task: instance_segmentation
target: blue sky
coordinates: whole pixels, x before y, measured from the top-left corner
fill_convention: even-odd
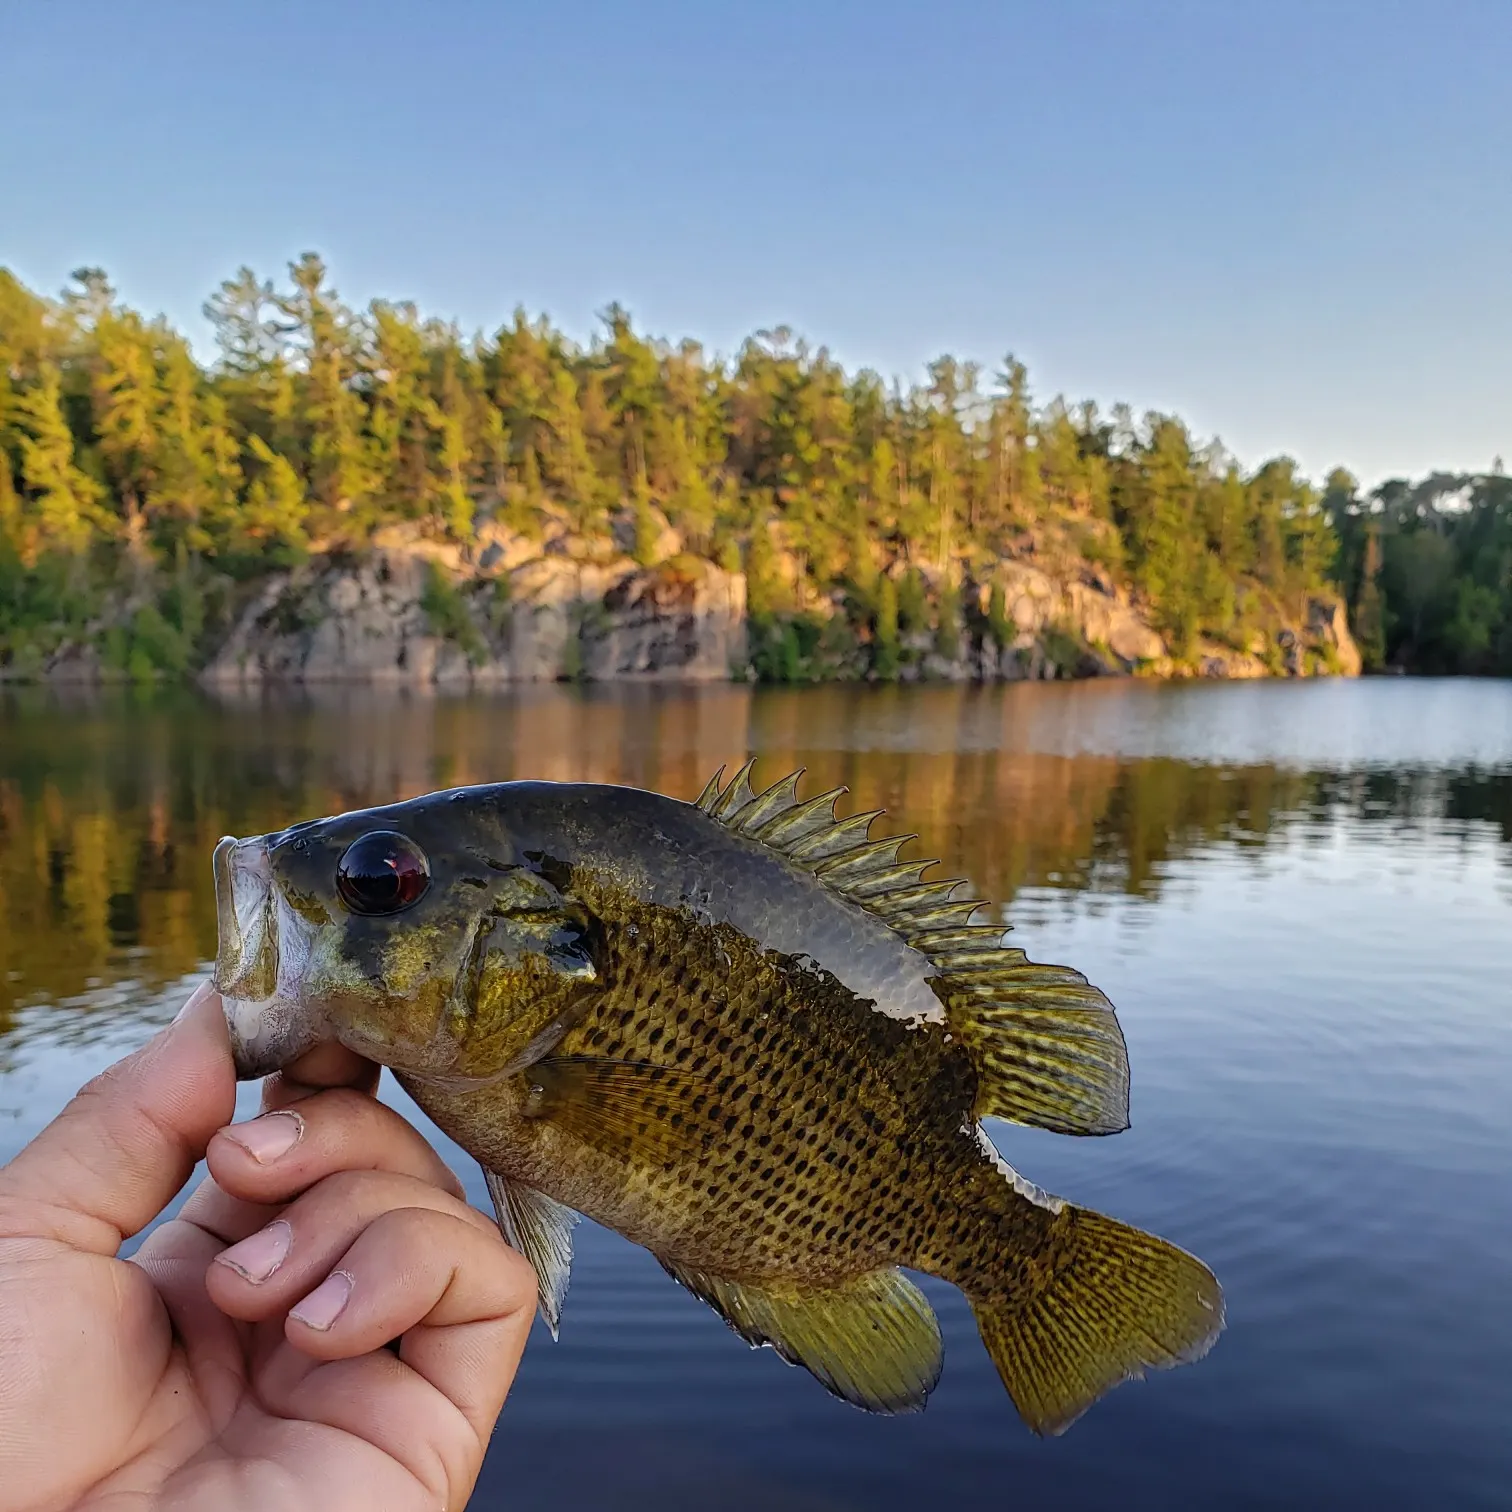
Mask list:
[[[641,328],[729,352],[753,329],[787,322],[846,361],[912,379],[942,350],[995,366],[1010,348],[1028,362],[1037,392],[1175,410],[1251,463],[1285,450],[1316,475],[1342,461],[1365,479],[1512,460],[1512,10],[1509,1],[1060,0],[1056,3],[706,3],[242,4],[8,0],[0,10],[0,263],[50,293],[82,262],[105,266],[128,302],[167,315],[203,344],[202,299],[242,262],[273,275],[304,248],[320,250],[347,300],[414,297],[426,310],[491,330],[522,302],[582,339],[610,299],[627,304]]]

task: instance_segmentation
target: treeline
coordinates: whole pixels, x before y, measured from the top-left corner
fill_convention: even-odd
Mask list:
[[[237,602],[238,583],[322,551],[360,550],[382,524],[407,520],[466,544],[489,518],[532,536],[554,520],[588,541],[604,540],[617,521],[649,555],[666,516],[690,552],[746,571],[755,626],[846,624],[885,675],[920,633],[947,645],[971,615],[1008,636],[993,567],[1007,555],[1086,560],[1143,596],[1179,661],[1206,640],[1239,648],[1274,644],[1274,629],[1303,620],[1308,595],[1345,579],[1357,614],[1379,593],[1380,650],[1424,644],[1420,615],[1407,641],[1391,573],[1393,527],[1382,525],[1376,547],[1358,548],[1360,509],[1342,473],[1320,492],[1284,457],[1247,472],[1216,443],[1200,444],[1177,417],[1033,398],[1024,366],[1010,355],[995,375],[947,356],[931,364],[927,383],[906,389],[867,370],[852,374],[787,330],[757,333],[728,361],[642,335],[617,305],[586,348],[522,311],[492,335],[469,335],[402,302],[344,306],[317,255],[305,254],[279,287],[244,268],[206,302],[218,359],[203,369],[180,334],[121,305],[102,271],[80,269],[57,301],[42,298],[0,269],[0,663],[25,670],[65,641],[94,640],[110,662],[146,673],[188,670]]]
[[[1498,460],[1488,474],[1434,474],[1415,484],[1393,479],[1364,501],[1356,497],[1347,474],[1334,478],[1326,503],[1341,543],[1336,571],[1349,605],[1352,624],[1368,666],[1390,666],[1425,672],[1512,675],[1512,484]]]

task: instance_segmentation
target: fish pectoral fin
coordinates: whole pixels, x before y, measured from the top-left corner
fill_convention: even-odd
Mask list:
[[[770,1345],[785,1361],[805,1367],[833,1394],[865,1410],[880,1413],[921,1411],[940,1375],[944,1352],[937,1318],[922,1292],[898,1268],[875,1270],[837,1287],[807,1287],[791,1282],[738,1282],[657,1258],[673,1277],[717,1311],[737,1334],[754,1346]]]
[[[546,1058],[524,1073],[529,1088],[525,1116],[547,1120],[594,1148],[650,1164],[665,1164],[703,1151],[715,1132],[704,1113],[717,1102],[716,1087],[704,1077],[675,1066],[584,1056]]]
[[[949,1024],[965,1045],[979,1077],[973,1112],[978,1119],[989,1116],[1063,1133],[1085,1135],[1117,1133],[1128,1126],[1129,1071],[1125,1040],[1108,998],[1073,969],[1030,962],[1016,949],[963,950],[933,985],[946,1004]]]
[[[523,1183],[512,1181],[485,1167],[484,1174],[499,1226],[507,1242],[530,1262],[538,1279],[539,1311],[554,1340],[558,1337],[561,1312],[569,1282],[572,1257],[571,1229],[579,1220],[580,1215],[541,1192]]]

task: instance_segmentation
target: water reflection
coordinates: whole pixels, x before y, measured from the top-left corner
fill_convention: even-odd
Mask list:
[[[1129,719],[1126,690],[1118,696],[1139,755],[1122,755],[1106,740],[1111,702],[1103,689],[821,689],[766,694],[738,688],[594,692],[543,687],[489,702],[332,689],[290,697],[214,702],[183,694],[144,698],[125,693],[73,700],[12,693],[0,707],[0,1036],[26,1003],[68,1001],[88,1008],[110,985],[128,981],[147,991],[200,969],[216,945],[207,861],[216,839],[456,784],[524,777],[625,782],[691,798],[717,766],[749,750],[761,752],[760,779],[808,766],[810,790],[843,782],[868,806],[885,806],[919,836],[918,847],[1007,907],[1027,888],[1158,898],[1173,862],[1215,845],[1259,850],[1284,832],[1322,844],[1328,823],[1363,820],[1382,838],[1428,826],[1490,827],[1512,848],[1512,771],[1505,767],[1306,768],[1285,762],[1198,762],[1160,753],[1147,709]],[[1166,691],[1132,690],[1166,713],[1164,745],[1183,747],[1193,715],[1212,723],[1200,689],[1180,705]],[[118,1009],[142,993],[107,994]]]
[[[328,693],[218,704],[185,695],[67,699],[0,692],[0,1161],[91,1074],[173,1011],[215,947],[208,858],[216,838],[458,782],[529,776],[628,781],[691,797],[715,767],[754,749],[769,780],[800,764],[920,833],[919,848],[1003,903],[1030,953],[1083,968],[1118,1003],[1133,1061],[1133,1127],[1115,1140],[1077,1140],[1000,1126],[1003,1151],[1036,1182],[1185,1244],[1215,1268],[1230,1300],[1230,1331],[1202,1367],[1115,1392],[1066,1439],[1043,1445],[1020,1433],[960,1295],[926,1282],[945,1334],[948,1369],[924,1416],[879,1421],[845,1409],[769,1355],[754,1358],[644,1252],[584,1224],[561,1344],[536,1337],[490,1454],[475,1506],[518,1511],[580,1503],[613,1512],[826,1507],[882,1512],[1036,1499],[1060,1508],[1505,1508],[1512,1475],[1505,1262],[1512,1243],[1506,1152],[1512,1145],[1512,683],[1381,683],[1165,688],[1119,684],[973,690],[528,690],[491,702]],[[441,1140],[478,1205],[488,1202],[475,1165]]]

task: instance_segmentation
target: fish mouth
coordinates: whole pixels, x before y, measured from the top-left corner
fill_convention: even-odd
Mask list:
[[[218,843],[213,859],[219,941],[213,981],[223,1003],[238,1080],[258,1079],[280,1069],[315,1044],[320,1035],[290,989],[287,953],[279,948],[289,912],[275,889],[267,838],[238,839],[227,836]]]

